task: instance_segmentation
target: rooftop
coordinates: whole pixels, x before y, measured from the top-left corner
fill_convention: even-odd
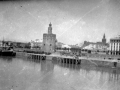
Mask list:
[[[120,35],[117,36],[110,39],[120,39]]]

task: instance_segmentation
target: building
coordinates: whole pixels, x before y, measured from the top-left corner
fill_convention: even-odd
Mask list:
[[[44,33],[43,35],[43,39],[42,50],[47,53],[51,53],[55,52],[56,42],[56,35],[52,33],[52,24],[50,22],[48,29],[48,33]]]
[[[31,49],[41,49],[42,47],[42,40],[37,39],[34,41],[31,40]]]
[[[71,46],[70,50],[72,55],[80,55],[81,53],[81,48],[80,47],[75,45],[71,45]]]
[[[108,51],[109,45],[110,44],[106,43],[106,39],[105,34],[104,34],[101,42],[90,42],[84,41],[84,43],[82,47],[80,48],[82,48],[82,52],[86,52],[84,51],[88,52],[88,50],[96,53],[96,52],[100,52],[98,53],[103,52],[107,52]]]
[[[56,49],[61,49],[64,44],[65,43],[57,42],[56,43]]]
[[[103,36],[102,43],[105,44],[106,44],[106,40],[105,33]]]
[[[111,55],[120,55],[120,35],[114,38],[111,38],[110,41],[110,45],[109,50],[111,51],[109,51]]]

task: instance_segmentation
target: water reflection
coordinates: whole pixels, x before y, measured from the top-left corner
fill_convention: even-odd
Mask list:
[[[119,79],[119,71],[117,70],[112,70],[111,74],[110,72],[109,75],[109,82],[113,82],[111,81],[117,82]]]
[[[54,67],[54,65],[51,60],[44,60],[46,61],[41,61],[41,71],[47,71],[45,72],[52,71],[53,71]]]
[[[0,61],[1,60],[5,61],[9,63],[10,62],[12,62],[13,57],[0,57]]]
[[[119,90],[120,88],[119,83],[120,85],[120,70],[118,69],[106,68],[102,67],[90,66],[84,66],[71,64],[67,64],[59,62],[56,60],[50,61],[52,60],[43,60],[45,61],[39,60],[34,60],[19,58],[11,58],[5,57],[7,58],[0,58],[0,90],[12,90],[10,89],[17,90]]]
[[[102,67],[84,66],[74,65],[62,63],[59,63],[58,65],[65,68],[69,69],[70,71],[73,70],[75,71],[78,70],[81,76],[82,77],[86,80],[84,81],[90,82],[88,83],[91,87],[90,83],[93,83],[91,84],[95,86],[93,87],[98,87],[99,85],[99,89],[102,90],[112,90],[116,89],[114,90],[119,90],[118,87],[119,89],[120,77],[120,73],[119,69],[106,68]]]

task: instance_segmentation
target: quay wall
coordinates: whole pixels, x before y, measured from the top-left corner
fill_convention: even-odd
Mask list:
[[[103,61],[91,60],[81,60],[81,64],[82,66],[87,65],[92,66],[105,67],[114,67],[114,62]],[[117,63],[117,67],[119,67],[120,69],[120,63]]]
[[[114,62],[106,61],[102,61],[98,60],[100,61],[96,60],[89,60],[83,59],[79,59],[80,61],[80,65],[83,66],[90,66],[103,67],[114,67]],[[59,62],[64,59],[61,58],[53,57],[53,60],[58,60]],[[120,68],[120,63],[117,63],[116,67]],[[71,59],[67,59],[69,60]],[[74,58],[73,60],[75,60]],[[68,62],[69,65],[69,61]],[[64,63],[63,61],[62,63]],[[65,63],[66,63],[66,62],[65,61]]]
[[[87,54],[86,57],[91,57],[104,58],[112,58],[116,59],[120,58],[120,55],[113,55],[101,54]]]
[[[27,53],[25,52],[16,52],[16,57],[23,57],[27,56]]]
[[[89,66],[98,66],[98,67],[104,66],[104,67],[113,67],[114,66],[114,62],[110,62],[110,61],[103,61],[103,60],[100,61],[100,60],[97,60],[97,57],[96,60],[92,60],[92,59],[91,60],[87,60],[87,59],[79,59],[80,63],[81,66],[84,66],[84,65],[89,65]],[[61,61],[61,60],[67,60],[68,61],[62,62],[62,63],[68,63],[68,64],[71,64],[71,61],[70,60],[72,59],[75,60],[75,58],[69,58],[69,57],[66,58],[66,56],[62,56],[62,57],[60,55],[56,55],[56,56],[55,55],[42,55],[42,54],[33,54],[33,55],[44,56],[46,57],[46,60],[58,60]],[[17,57],[28,57],[28,53],[25,52],[18,52],[16,54]],[[119,67],[120,68],[120,62],[119,63],[117,63],[117,67]],[[35,57],[35,58],[39,58],[39,57]],[[34,59],[34,57],[32,59]],[[59,59],[57,57],[59,57]],[[93,58],[95,58],[93,57]],[[32,54],[31,54],[32,55]],[[100,59],[100,58],[99,59]],[[103,59],[103,58],[102,58]]]

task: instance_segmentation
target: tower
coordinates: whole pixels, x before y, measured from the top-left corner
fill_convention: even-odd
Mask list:
[[[48,33],[44,33],[43,36],[43,41],[42,50],[46,53],[51,53],[55,52],[56,39],[56,35],[54,34],[52,34],[52,24],[50,22],[48,29]]]
[[[52,26],[51,21],[48,28],[48,34],[52,34]]]
[[[102,43],[106,44],[106,40],[105,33],[103,36]]]

